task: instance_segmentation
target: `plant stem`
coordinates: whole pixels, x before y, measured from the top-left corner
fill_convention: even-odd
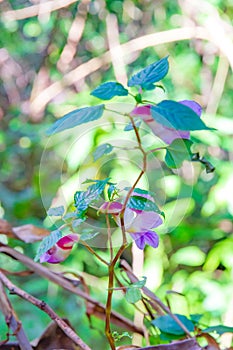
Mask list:
[[[109,265],[109,263],[104,259],[89,246],[85,241],[81,240],[79,242],[87,248],[87,250],[95,256],[96,256],[96,258],[106,265]]]
[[[143,164],[142,169],[139,175],[134,184],[131,188],[127,194],[126,198],[124,202],[123,207],[121,214],[123,217],[124,215],[125,209],[127,205],[127,203],[136,186],[146,171],[147,163],[147,154],[143,148],[142,145],[140,136],[137,128],[134,122],[134,118],[129,115],[127,116],[129,117],[135,133],[138,144],[138,147],[141,152],[142,152],[143,158]]]
[[[138,144],[138,149],[142,152],[143,158],[143,164],[142,169],[136,180],[131,188],[128,192],[124,202],[122,210],[120,214],[121,225],[122,237],[122,244],[116,254],[114,259],[111,251],[111,261],[109,265],[108,293],[106,307],[106,314],[105,333],[110,345],[112,350],[116,350],[114,339],[112,335],[111,328],[111,317],[112,301],[112,297],[114,289],[114,269],[117,262],[120,258],[127,246],[127,242],[125,226],[124,221],[124,213],[126,209],[127,203],[130,197],[141,178],[144,174],[146,170],[147,160],[147,154],[144,150],[142,146],[140,136],[137,128],[132,117],[128,115],[133,126]],[[107,225],[109,231],[109,219],[107,214],[106,219]],[[111,240],[110,242],[110,250],[111,248]]]
[[[105,329],[105,333],[107,337],[112,350],[116,350],[115,345],[114,339],[112,335],[110,323],[111,321],[111,313],[112,303],[112,299],[114,284],[114,267],[115,265],[111,263],[109,266],[109,274],[108,289],[108,293],[106,307],[106,314]]]
[[[113,259],[113,248],[112,243],[111,230],[110,225],[109,216],[110,215],[106,214],[106,221],[107,225],[108,239],[109,243],[110,255],[110,261],[114,260]]]
[[[163,147],[158,147],[147,151],[146,154],[148,154],[161,150],[167,149],[167,147],[165,146]]]

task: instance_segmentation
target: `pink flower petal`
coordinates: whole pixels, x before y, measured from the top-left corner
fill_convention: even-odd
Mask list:
[[[103,213],[114,214],[119,214],[121,211],[123,207],[123,205],[119,202],[106,202],[102,204],[99,210],[99,212]]]
[[[45,262],[52,263],[59,263],[65,260],[69,255],[71,251],[73,246],[79,239],[78,235],[73,234],[69,234],[61,238],[55,245],[42,255],[41,254],[40,261],[41,263]]]
[[[74,243],[78,241],[79,239],[79,237],[75,234],[69,234],[65,236],[60,239],[60,240],[55,244],[59,247],[64,250],[71,249],[72,249]]]
[[[131,113],[131,115],[136,116],[140,116],[144,122],[146,122],[151,129],[155,135],[168,144],[172,143],[175,139],[179,138],[188,139],[190,138],[190,132],[188,131],[176,130],[172,128],[169,128],[157,122],[152,118],[150,110],[151,105],[148,105],[144,106],[136,107]],[[180,103],[187,106],[192,109],[195,113],[201,116],[202,110],[201,106],[196,102],[195,101],[187,100],[182,100],[184,101],[180,101]]]

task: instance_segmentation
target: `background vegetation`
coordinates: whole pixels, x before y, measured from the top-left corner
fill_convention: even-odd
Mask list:
[[[147,248],[144,273],[147,277],[147,286],[153,289],[163,300],[168,299],[173,312],[188,314],[203,314],[202,323],[208,325],[223,323],[233,325],[232,273],[233,257],[233,203],[232,194],[233,174],[232,170],[233,103],[232,96],[233,78],[231,72],[233,65],[233,30],[232,26],[233,4],[232,0],[193,0],[167,1],[142,0],[50,1],[46,2],[21,0],[0,2],[1,11],[0,58],[1,99],[0,108],[0,149],[1,155],[0,216],[15,226],[31,223],[49,229],[56,224],[47,217],[46,211],[52,204],[58,204],[61,197],[69,206],[74,192],[87,177],[110,175],[114,181],[123,181],[133,176],[137,170],[129,161],[129,155],[123,154],[124,162],[111,158],[105,164],[93,163],[92,152],[96,146],[109,139],[109,131],[116,139],[120,137],[113,119],[107,126],[100,125],[91,130],[82,130],[80,143],[74,144],[74,138],[60,137],[49,143],[44,131],[57,118],[75,108],[98,103],[97,99],[88,94],[101,82],[115,79],[125,84],[131,74],[162,57],[169,55],[170,71],[165,79],[166,95],[175,100],[194,99],[204,107],[204,119],[218,130],[212,133],[195,133],[193,137],[203,155],[207,155],[216,168],[214,174],[208,174],[196,163],[192,174],[184,168],[179,177],[171,171],[166,171],[156,179],[158,197],[167,199],[164,209],[170,219],[167,231],[161,232],[161,243],[158,250]],[[106,343],[103,333],[103,322],[95,318],[89,320],[85,315],[85,305],[84,301],[35,276],[20,278],[12,277],[13,281],[34,295],[47,301],[62,316],[67,317],[84,340],[92,339],[92,347],[105,349]],[[63,265],[54,267],[55,271],[69,271],[81,273],[90,287],[92,295],[101,301],[105,302],[106,269],[97,265],[96,260],[80,245]],[[38,310],[13,296],[12,301],[31,339],[37,337],[48,323],[48,317]],[[37,244],[24,244],[10,238],[10,244],[31,257],[35,256]],[[114,307],[119,311],[133,316],[133,307],[125,302],[120,294],[116,293]],[[0,266],[16,272],[21,268],[20,264],[0,254]],[[0,337],[4,339],[7,329],[0,314]],[[222,340],[222,344],[230,345],[232,339],[225,335]],[[5,243],[8,239],[2,234],[0,240]],[[132,103],[128,97],[121,100],[127,103]],[[148,184],[154,180],[149,173]],[[171,290],[182,294],[167,294]],[[130,250],[126,258],[130,260]]]

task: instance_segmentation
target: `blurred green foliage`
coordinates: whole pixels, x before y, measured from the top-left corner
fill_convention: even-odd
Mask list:
[[[111,176],[113,182],[132,182],[138,172],[138,156],[126,151],[93,163],[92,153],[96,146],[114,140],[126,145],[134,143],[134,136],[130,132],[123,135],[124,122],[116,120],[114,114],[109,113],[105,124],[76,129],[72,134],[46,139],[45,130],[57,118],[75,108],[99,103],[88,93],[102,82],[116,79],[112,62],[105,61],[103,56],[109,46],[107,17],[111,14],[118,21],[119,39],[122,44],[139,37],[172,29],[194,26],[205,26],[207,17],[216,20],[216,14],[220,16],[223,29],[232,34],[233,1],[229,0],[203,1],[204,5],[195,14],[184,2],[147,0],[133,1],[81,1],[55,11],[17,20],[6,15],[10,11],[34,5],[29,1],[1,1],[0,68],[0,106],[0,160],[1,172],[0,195],[0,216],[17,226],[27,223],[55,229],[57,224],[45,215],[55,196],[65,199],[67,206],[71,205],[73,193],[80,188],[81,182],[88,178]],[[141,184],[146,187],[152,186],[166,215],[166,227],[160,232],[161,242],[157,250],[147,247],[144,274],[147,278],[147,286],[152,289],[163,299],[168,298],[172,311],[181,314],[203,314],[202,323],[209,326],[227,321],[232,323],[232,313],[232,309],[233,213],[232,186],[233,182],[232,151],[233,122],[232,117],[233,104],[232,95],[233,79],[227,59],[222,56],[220,48],[210,41],[193,38],[189,40],[169,39],[169,34],[166,42],[129,52],[124,57],[128,76],[165,55],[169,55],[170,71],[164,82],[166,93],[157,90],[148,93],[148,98],[158,101],[162,98],[178,99],[193,99],[200,103],[207,112],[203,118],[218,130],[214,132],[194,132],[192,138],[201,154],[206,156],[217,168],[214,174],[206,174],[200,164],[194,164],[193,173],[189,163],[184,164],[179,176],[151,158],[152,167]],[[91,317],[91,324],[85,314],[84,301],[35,276],[11,278],[19,286],[49,303],[61,316],[68,317],[80,336],[86,341],[91,339],[91,347],[107,349],[103,331],[103,322]],[[106,297],[107,270],[81,246],[61,266],[55,267],[56,271],[70,271],[83,273],[93,296],[104,302]],[[37,337],[49,322],[48,317],[14,295],[11,299],[31,339]],[[96,69],[92,65],[84,66],[80,80],[77,74],[71,84],[68,79],[62,81],[63,88],[53,95],[61,79],[70,71],[96,57],[101,61],[100,68]],[[115,292],[114,308],[132,318],[133,306],[127,303],[120,292]],[[12,239],[9,243],[30,257],[35,257],[36,244],[24,244]],[[17,271],[23,268],[19,263],[0,254],[0,266],[7,266],[8,270]],[[33,106],[33,101],[45,90],[49,96],[48,103],[39,102],[39,106]],[[152,144],[152,135],[142,131],[144,144],[149,148]],[[6,331],[3,318],[0,314],[0,338],[4,339]],[[97,217],[93,216],[91,225],[103,226]],[[124,97],[119,100],[131,104],[133,99]],[[124,257],[131,260],[130,248]],[[72,34],[71,29],[75,22],[76,28]],[[166,293],[172,290],[182,294]],[[48,88],[55,83],[53,90]],[[6,241],[6,236],[0,239]]]

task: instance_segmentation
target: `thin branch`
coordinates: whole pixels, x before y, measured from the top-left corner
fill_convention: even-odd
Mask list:
[[[90,0],[82,0],[79,5],[79,10],[70,28],[68,35],[67,42],[62,51],[59,59],[57,62],[57,67],[61,72],[65,72],[72,62],[74,57],[77,53],[77,48],[78,44],[82,37],[86,22],[87,11],[87,7],[90,2]]]
[[[49,280],[72,293],[81,297],[87,301],[92,305],[92,311],[95,316],[101,319],[105,319],[105,306],[101,303],[92,298],[90,295],[82,291],[81,289],[74,285],[64,277],[53,272],[44,266],[40,264],[33,261],[33,260],[12,248],[0,243],[0,253],[4,253],[17,260],[39,275]],[[131,321],[114,311],[112,313],[112,322],[118,326],[122,327],[129,331],[137,332],[143,335],[143,330],[136,327]]]
[[[124,202],[123,204],[123,208],[121,212],[122,216],[124,215],[124,212],[127,205],[129,199],[137,185],[141,178],[144,174],[146,172],[147,162],[147,154],[144,150],[142,146],[140,136],[137,128],[134,122],[134,118],[129,115],[128,115],[130,119],[132,125],[135,132],[136,138],[138,143],[138,147],[142,153],[143,157],[143,164],[142,169],[139,175],[134,184],[128,192]]]
[[[111,229],[110,225],[109,216],[108,214],[105,215],[106,219],[107,228],[108,236],[109,245],[110,253],[110,261],[114,260],[113,259],[113,249],[112,240]]]
[[[141,178],[144,174],[146,170],[147,162],[147,154],[143,149],[139,133],[137,128],[132,117],[128,115],[132,124],[134,130],[138,144],[138,149],[142,152],[143,158],[143,166],[141,171],[136,180],[131,188],[128,192],[124,202],[123,207],[120,214],[120,218],[122,235],[122,244],[115,256],[111,261],[109,268],[108,296],[106,306],[106,321],[105,332],[112,350],[115,350],[115,345],[110,326],[111,313],[112,303],[112,297],[114,289],[114,269],[117,262],[120,258],[122,253],[123,253],[127,246],[126,231],[124,221],[124,215],[128,201],[130,197]]]
[[[32,350],[32,348],[28,339],[25,333],[22,325],[20,321],[19,321],[11,304],[4,289],[2,281],[0,281],[0,296],[1,294],[0,303],[0,309],[5,317],[6,322],[9,326],[13,332],[13,333],[16,337],[18,341],[20,348],[26,350]]]
[[[106,31],[108,43],[109,48],[113,67],[114,73],[117,81],[123,84],[123,85],[127,84],[127,75],[125,66],[124,57],[123,51],[120,43],[119,34],[119,28],[118,24],[117,17],[116,15],[111,13],[107,15],[106,20]]]
[[[219,105],[224,89],[229,69],[229,63],[226,57],[220,55],[217,70],[212,88],[210,94],[208,101],[208,104],[206,108],[206,113],[209,114],[216,114]]]
[[[23,290],[19,288],[15,285],[0,271],[0,279],[2,282],[10,292],[11,294],[15,294],[34,305],[38,308],[45,312],[50,318],[56,322],[56,323],[62,330],[75,344],[79,346],[81,350],[91,350],[89,346],[83,342],[83,340],[71,329],[67,323],[56,314],[50,306],[43,301],[40,300],[31,295]],[[31,350],[31,346],[30,348],[27,348]]]
[[[38,95],[31,103],[30,109],[35,113],[41,112],[50,101],[59,94],[67,87],[81,80],[92,73],[96,71],[105,65],[111,62],[111,56],[110,51],[106,51],[105,53],[82,64],[64,75],[62,79],[52,84]],[[148,47],[176,41],[189,40],[195,38],[206,40],[213,41],[208,32],[204,27],[183,27],[162,32],[150,34],[131,40],[128,42],[121,45],[124,57],[126,57],[126,62],[131,53],[143,50]]]
[[[19,20],[45,14],[48,14],[52,12],[68,6],[78,1],[76,0],[53,0],[45,2],[41,2],[37,5],[34,5],[20,9],[8,11],[2,14],[4,21],[10,21]]]
[[[91,248],[85,241],[81,240],[79,242],[86,247],[89,252],[95,256],[96,256],[96,258],[106,265],[109,265],[107,261],[104,259]]]

